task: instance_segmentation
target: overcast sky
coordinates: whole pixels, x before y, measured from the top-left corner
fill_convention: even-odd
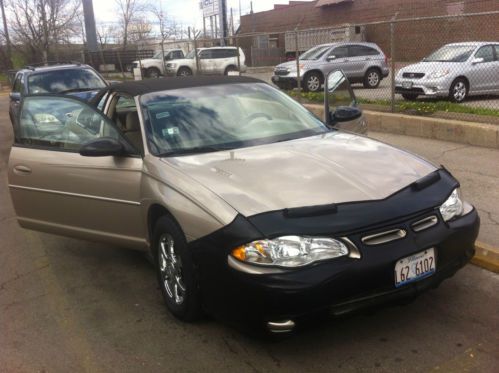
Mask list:
[[[187,26],[195,26],[199,27],[202,23],[202,16],[199,7],[199,0],[156,0],[158,4],[161,3],[164,9],[170,18],[174,18],[177,22]],[[118,21],[116,11],[116,4],[114,0],[93,0],[94,10],[97,22],[106,23],[114,23]],[[253,8],[255,12],[272,9],[275,4],[287,4],[288,0],[253,0]],[[244,15],[250,13],[250,0],[228,0],[228,7],[233,9],[235,16],[239,14],[239,1],[241,4],[241,13]]]

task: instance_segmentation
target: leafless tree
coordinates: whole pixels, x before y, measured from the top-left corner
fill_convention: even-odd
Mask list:
[[[125,50],[129,42],[130,37],[130,27],[140,16],[146,9],[147,5],[145,0],[115,0],[117,6],[120,13],[121,20],[121,24],[123,35],[123,46]]]
[[[52,47],[60,43],[68,43],[72,37],[78,34],[78,13],[81,12],[80,3],[78,0],[9,0],[8,4],[10,17],[9,24],[13,33],[14,40],[27,48],[32,58],[38,58],[42,55],[45,62]]]
[[[146,17],[141,17],[139,18],[135,18],[129,27],[129,41],[134,42],[142,42],[146,40],[151,34],[153,28],[151,24]]]

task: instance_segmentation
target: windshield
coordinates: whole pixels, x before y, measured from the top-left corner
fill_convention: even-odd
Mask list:
[[[239,148],[290,140],[324,133],[330,131],[320,120],[291,98],[266,84],[243,84],[228,84],[177,90],[147,94],[141,98],[146,124],[147,139],[151,153],[158,156],[170,156],[199,153]]]
[[[300,60],[317,60],[321,58],[331,47],[332,46],[317,46],[307,51],[300,56]]]
[[[28,77],[28,89],[30,94],[51,93],[63,93],[83,91],[94,90],[98,90],[106,87],[106,84],[92,69],[64,69],[37,73],[33,74]]]
[[[195,49],[191,50],[185,57],[187,59],[194,59],[195,57]],[[199,52],[199,49],[198,50]]]
[[[163,53],[160,51],[156,52],[153,56],[152,59],[162,59],[163,57]]]
[[[465,62],[471,55],[476,48],[475,46],[457,45],[448,45],[439,49],[423,60],[425,62]]]

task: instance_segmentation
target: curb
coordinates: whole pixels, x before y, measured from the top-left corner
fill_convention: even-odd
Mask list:
[[[499,125],[470,122],[448,119],[432,118],[380,112],[364,110],[364,114],[368,122],[368,128],[370,131],[396,134],[440,140],[476,146],[499,149]],[[310,104],[303,105],[323,119],[324,116],[324,109],[322,105]]]
[[[471,263],[475,265],[496,273],[499,273],[499,248],[495,248],[490,245],[477,241],[475,244],[475,248],[476,252],[474,257],[471,259]]]

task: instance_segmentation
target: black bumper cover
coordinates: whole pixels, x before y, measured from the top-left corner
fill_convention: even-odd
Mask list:
[[[364,246],[360,240],[363,235],[380,229],[380,227],[367,228],[346,234],[333,234],[337,237],[347,236],[360,250],[362,256],[360,260],[345,257],[320,263],[300,269],[271,274],[250,274],[231,268],[227,262],[227,256],[231,249],[250,240],[292,233],[283,231],[285,219],[281,219],[274,225],[265,230],[261,216],[254,219],[239,216],[228,228],[218,232],[213,236],[191,244],[198,267],[204,303],[210,313],[223,320],[248,323],[257,323],[288,319],[295,319],[317,312],[327,310],[337,315],[376,305],[406,300],[430,288],[438,286],[442,280],[451,276],[474,256],[474,243],[479,231],[479,219],[476,209],[450,223],[444,223],[439,215],[439,224],[424,231],[416,233],[410,227],[411,223],[426,216],[438,213],[438,209],[432,208],[382,225],[383,229],[402,228],[408,232],[407,238],[377,246]],[[394,269],[396,261],[431,247],[435,248],[437,268],[435,275],[396,289],[394,282]],[[456,185],[445,171],[441,171],[442,179],[437,184],[426,188],[427,193],[434,193],[440,188],[444,200]],[[296,224],[290,224],[295,234],[319,234],[316,227],[297,232]],[[331,217],[325,216],[318,219],[328,221]],[[327,231],[335,231],[334,227],[329,227]],[[415,194],[425,192],[412,190]],[[339,205],[338,214],[342,211]]]

